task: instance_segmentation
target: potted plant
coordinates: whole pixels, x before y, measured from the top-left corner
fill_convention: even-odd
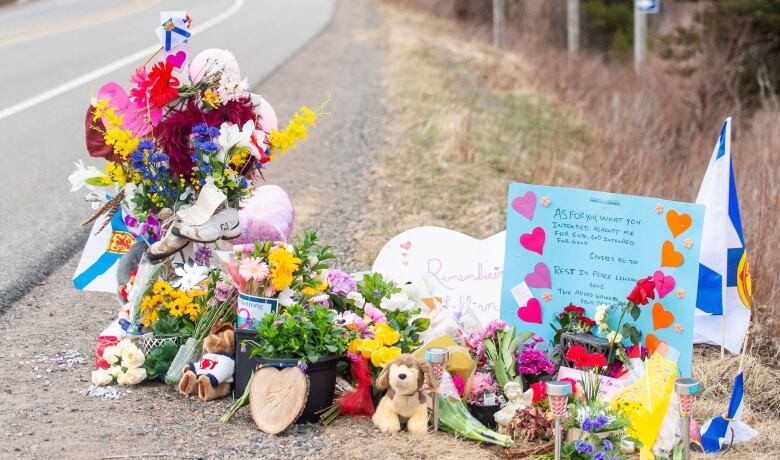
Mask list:
[[[245,341],[244,345],[250,347],[250,364],[254,370],[259,366],[271,366],[280,368],[297,366],[307,374],[309,379],[309,393],[305,408],[298,422],[315,422],[319,420],[318,413],[332,404],[334,395],[338,360],[345,354],[349,337],[348,330],[336,321],[336,313],[328,308],[314,304],[293,304],[281,312],[267,313],[259,322],[254,340]]]
[[[569,415],[566,419],[562,428],[567,429],[566,443],[563,447],[564,457],[569,458],[621,458],[619,445],[624,436],[625,429],[630,425],[630,421],[620,412],[609,408],[608,403],[600,402],[585,403],[578,400],[568,405]],[[597,454],[603,452],[602,456]]]
[[[555,372],[555,366],[544,351],[541,349],[544,338],[535,334],[532,339],[523,344],[520,351],[517,356],[518,367],[517,370],[519,374],[523,376],[526,386],[544,380],[549,380]]]
[[[499,392],[493,374],[488,370],[474,372],[471,383],[471,387],[467,398],[469,410],[474,417],[487,427],[495,430],[497,426],[494,415],[501,407],[500,401],[498,397]]]

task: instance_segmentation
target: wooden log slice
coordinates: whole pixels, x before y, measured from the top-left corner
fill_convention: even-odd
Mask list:
[[[259,429],[269,434],[278,434],[297,421],[303,411],[308,398],[309,384],[308,377],[297,367],[286,368],[281,371],[273,367],[264,367],[256,371],[250,385],[250,407],[252,417]]]

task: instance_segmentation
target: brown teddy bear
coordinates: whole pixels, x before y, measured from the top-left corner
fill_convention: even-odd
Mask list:
[[[197,394],[202,401],[209,401],[226,396],[230,391],[233,380],[233,376],[235,368],[235,335],[231,324],[225,324],[214,328],[209,336],[205,339],[203,344],[204,354],[198,362],[192,363],[184,367],[183,376],[179,384],[179,392],[184,395],[192,395]]]
[[[387,364],[377,379],[376,384],[379,389],[388,389],[380,402],[372,418],[373,423],[383,432],[400,432],[402,422],[407,424],[407,430],[411,433],[426,433],[428,429],[428,416],[425,396],[422,390],[427,380],[429,387],[433,387],[432,367],[428,362],[416,359],[411,354],[402,354],[393,361]],[[429,391],[438,391],[435,387]]]

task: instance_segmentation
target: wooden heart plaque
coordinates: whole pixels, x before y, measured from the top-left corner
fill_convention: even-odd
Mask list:
[[[297,367],[286,368],[281,371],[273,367],[265,367],[256,371],[254,377],[250,383],[250,407],[252,417],[259,429],[269,434],[278,434],[294,423],[299,418],[303,411],[308,398],[309,384],[308,377]]]

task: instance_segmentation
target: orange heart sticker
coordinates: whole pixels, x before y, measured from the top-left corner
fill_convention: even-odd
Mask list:
[[[675,319],[674,314],[670,311],[665,310],[662,303],[658,302],[653,305],[652,310],[653,327],[655,331],[656,330],[666,328],[672,325]]]
[[[675,210],[671,210],[667,212],[666,217],[667,224],[674,238],[678,237],[681,234],[691,227],[692,223],[692,217],[688,214],[684,213],[679,215]]]
[[[684,260],[682,253],[676,251],[672,242],[668,240],[664,241],[662,248],[661,263],[661,267],[678,267],[683,264]]]
[[[657,351],[663,351],[667,347],[666,342],[657,338],[654,334],[650,333],[646,335],[646,347],[648,351],[649,355],[651,355]]]

